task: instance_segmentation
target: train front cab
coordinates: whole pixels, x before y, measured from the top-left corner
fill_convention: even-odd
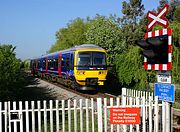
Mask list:
[[[97,90],[98,86],[100,85],[104,85],[104,83],[106,79],[107,74],[106,59],[106,55],[105,50],[101,50],[93,49],[89,50],[89,49],[87,50],[77,50],[75,53],[75,60],[74,64],[75,66],[74,71],[74,75],[76,79],[76,81],[80,86],[81,84],[81,89],[79,90]]]

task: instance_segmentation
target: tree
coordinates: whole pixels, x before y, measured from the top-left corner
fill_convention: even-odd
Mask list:
[[[116,59],[116,69],[119,80],[122,84],[123,86],[128,87],[139,89],[147,89],[148,87],[148,83],[149,83],[147,74],[143,67],[142,62],[142,57],[140,55],[140,49],[136,46],[130,46],[129,50],[130,51],[124,54],[120,54]]]
[[[0,100],[13,100],[21,94],[21,86],[20,88],[22,81],[21,83],[22,77],[20,71],[20,61],[16,58],[15,49],[17,47],[13,47],[12,45],[0,45],[0,83]]]
[[[180,6],[178,6],[175,11],[174,14],[174,21],[179,22],[180,22]]]
[[[142,4],[142,0],[129,0],[129,2],[125,1],[123,1],[122,6],[123,4],[122,9],[123,17],[119,19],[122,33],[123,40],[127,48],[126,52],[123,54],[119,54],[116,58],[115,63],[116,61],[116,69],[117,75],[119,79],[123,86],[128,87],[139,89],[143,89],[143,88],[147,87],[149,82],[147,74],[144,70],[143,67],[143,60],[139,53],[140,53],[140,51],[138,47],[133,45],[135,45],[135,41],[143,38],[144,34],[146,31],[146,26],[147,20],[144,16],[144,5]]]
[[[169,0],[171,1],[165,0],[160,0],[159,3],[160,4],[157,8],[157,12],[164,7],[165,4],[168,4],[169,5],[168,12],[166,15],[167,19],[171,22],[174,21],[175,16],[176,18],[175,12],[177,7],[180,6],[180,1],[178,0]]]
[[[180,83],[180,71],[179,73],[180,69],[180,22],[173,22],[170,26],[171,29],[172,27],[173,35],[173,58],[172,63],[173,61],[172,77],[174,83]]]
[[[109,59],[108,59],[109,64],[113,64],[115,56],[118,54],[125,52],[126,48],[124,43],[122,40],[122,33],[120,28],[117,24],[112,21],[112,19],[104,17],[104,16],[97,15],[94,19],[89,22],[89,28],[86,33],[87,44],[88,43],[96,44],[103,48],[107,50],[108,55]]]
[[[142,0],[129,0],[129,2],[125,1],[122,2],[122,10],[123,16],[124,17],[120,18],[120,22],[122,29],[124,39],[126,42],[126,44],[130,45],[134,44],[135,40],[136,40],[142,36],[142,30],[140,29],[144,29],[138,26],[142,26],[144,25],[139,25],[139,23],[144,14],[144,5],[142,4]]]
[[[72,47],[76,45],[79,45],[85,43],[86,41],[85,33],[87,29],[87,25],[84,21],[83,19],[78,18],[74,20],[69,23],[66,28],[61,28],[56,34],[56,40],[57,38],[56,42],[51,48],[48,52],[51,53],[49,52],[54,52],[60,50],[66,49]]]

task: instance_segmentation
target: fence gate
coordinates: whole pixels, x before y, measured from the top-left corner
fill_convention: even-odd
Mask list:
[[[8,123],[9,127],[9,131],[18,132],[22,132],[23,130],[23,120],[21,119],[23,119],[22,115],[23,117],[22,110],[22,102],[19,102],[19,104],[16,104],[16,102],[13,102],[12,107],[9,101],[8,103],[8,119],[9,123],[8,121],[9,125]],[[19,107],[17,110],[18,105]]]
[[[124,88],[121,97],[107,99],[107,98],[88,99],[82,100],[83,99],[75,100],[71,100],[51,101],[35,101],[27,102],[29,101],[21,102],[23,101],[15,102],[0,102],[0,132],[68,132],[130,132],[169,132],[166,128],[167,123],[166,116],[166,112],[167,104],[163,102],[158,102],[158,97],[154,97],[152,93],[145,92],[125,89]],[[117,124],[110,124],[110,108],[123,108],[125,107],[136,107],[140,108],[140,124],[133,125],[131,124],[127,125]]]

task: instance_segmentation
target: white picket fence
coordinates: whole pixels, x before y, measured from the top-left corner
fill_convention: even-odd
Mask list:
[[[144,106],[145,105],[144,112],[142,108],[141,111],[141,116],[143,117],[142,122],[143,124],[145,120],[147,125],[147,126],[143,125],[143,130],[146,129],[146,131],[151,132],[170,132],[172,131],[171,127],[171,112],[170,103],[163,101],[159,101],[157,96],[154,96],[153,92],[140,91],[129,89],[123,88],[122,91],[122,103],[125,102],[124,105],[128,105],[133,104],[130,102],[133,102],[131,98],[138,98],[142,101],[140,104]],[[143,105],[143,103],[143,98],[145,98],[145,101]],[[134,102],[136,105],[137,100],[135,100]],[[149,119],[154,119],[152,120]],[[148,126],[148,128],[146,127]]]
[[[91,99],[92,100],[85,99],[87,100],[73,100],[51,101],[35,101],[27,102],[29,101],[21,102],[23,101],[15,102],[0,102],[0,132],[56,132],[72,132],[107,132],[140,132],[138,131],[147,132],[160,132],[158,131],[166,132],[166,123],[160,123],[166,121],[165,115],[165,111],[167,104],[159,102],[157,97],[154,98],[152,93],[123,89],[122,95],[120,99],[120,97],[107,99],[108,98],[97,98],[97,100]],[[109,117],[110,116],[109,109],[115,107],[140,107],[141,111],[141,123],[136,125],[116,125],[110,124]]]

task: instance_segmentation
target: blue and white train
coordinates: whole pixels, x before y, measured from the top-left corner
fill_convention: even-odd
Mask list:
[[[107,59],[106,51],[102,48],[96,45],[92,44],[82,44],[84,45],[75,46],[75,47],[49,54],[31,60],[31,70],[32,74],[45,78],[49,80],[58,82],[66,85],[71,87],[75,89],[84,90],[97,90],[97,86],[102,85],[104,85],[106,78],[108,70],[107,71],[106,57]]]

